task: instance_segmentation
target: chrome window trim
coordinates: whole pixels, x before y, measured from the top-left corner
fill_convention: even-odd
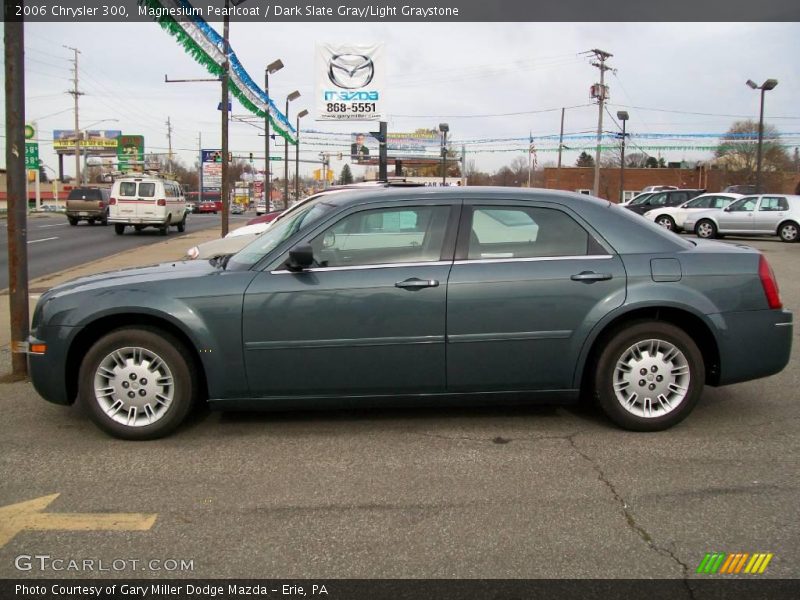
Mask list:
[[[517,262],[538,262],[551,261],[574,260],[595,260],[612,259],[614,255],[572,255],[570,256],[534,257],[506,258],[478,259],[457,260],[452,264],[456,265],[487,264]]]
[[[331,267],[321,267],[305,269],[302,271],[290,271],[285,269],[269,271],[272,274],[294,274],[302,272],[317,272],[340,271],[363,270],[367,270],[389,268],[412,267],[435,266],[448,266],[452,264],[452,261],[423,261],[421,262],[391,263],[383,263],[371,265],[359,265]]]

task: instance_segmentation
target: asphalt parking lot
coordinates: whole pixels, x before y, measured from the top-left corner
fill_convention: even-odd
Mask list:
[[[666,433],[640,434],[620,431],[592,407],[520,407],[221,414],[201,411],[175,435],[155,442],[133,443],[110,439],[93,426],[79,408],[58,407],[40,400],[28,382],[0,384],[0,473],[0,507],[57,494],[35,506],[2,509],[15,517],[0,525],[0,577],[264,577],[287,578],[407,577],[422,578],[659,578],[710,577],[694,573],[706,552],[769,552],[775,555],[762,577],[784,578],[800,576],[800,522],[798,518],[800,435],[798,333],[795,327],[795,351],[788,367],[779,376],[723,388],[707,388],[698,407],[686,421]],[[50,513],[140,513],[141,519],[156,517],[148,528],[87,531],[67,522],[49,529],[24,516],[35,511]],[[766,253],[778,277],[785,306],[797,314],[800,309],[800,246],[762,240],[746,240]],[[126,561],[122,569],[57,571],[34,562],[29,570],[17,557],[39,555],[68,560]],[[169,561],[191,561],[191,569],[165,570]],[[8,353],[0,353],[0,371],[8,371]],[[759,347],[741,348],[742,353],[758,353]]]

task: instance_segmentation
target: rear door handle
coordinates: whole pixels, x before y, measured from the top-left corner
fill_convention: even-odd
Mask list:
[[[429,287],[439,287],[439,280],[424,280],[417,278],[411,278],[406,280],[395,283],[395,287],[405,289],[414,290]]]
[[[612,274],[608,273],[599,273],[588,271],[583,271],[582,273],[571,275],[571,280],[576,281],[587,283],[592,283],[596,281],[603,281],[612,279]]]

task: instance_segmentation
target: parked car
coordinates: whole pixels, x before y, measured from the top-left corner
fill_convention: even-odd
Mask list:
[[[66,205],[66,215],[70,225],[75,226],[83,219],[93,226],[97,222],[107,226],[109,213],[109,200],[110,196],[108,188],[81,186],[72,189],[67,196]]]
[[[644,214],[645,217],[652,220],[666,229],[678,232],[683,230],[686,217],[693,212],[714,208],[714,209],[723,208],[735,200],[743,196],[736,194],[717,193],[715,194],[703,194],[675,207],[664,206],[650,210]]]
[[[640,215],[656,208],[678,206],[699,195],[704,193],[706,190],[694,189],[684,189],[680,190],[671,190],[656,192],[652,193],[649,197],[636,204],[632,203],[624,207]]]
[[[723,189],[723,192],[728,193],[734,193],[742,195],[752,195],[756,193],[756,189],[755,185],[747,184],[742,185],[730,185]]]
[[[284,210],[279,210],[266,213],[255,217],[247,221],[247,225],[251,225],[259,223],[268,223],[272,221],[278,217]]]
[[[654,192],[671,190],[675,190],[680,189],[676,186],[666,185],[654,185],[652,186],[648,186],[643,189],[641,193],[650,192]]]
[[[177,182],[156,176],[146,176],[126,176],[115,181],[111,193],[108,222],[113,223],[117,234],[122,235],[127,226],[131,226],[138,232],[147,227],[155,227],[164,235],[168,234],[169,227],[176,227],[179,232],[184,232],[188,213],[181,186]]]
[[[240,215],[245,213],[245,209],[243,205],[237,202],[232,202],[230,205],[230,213],[236,215]]]
[[[800,195],[765,194],[756,196],[746,196],[730,204],[723,209],[702,211],[693,214],[685,220],[686,230],[694,231],[699,238],[713,238],[725,235],[778,235],[783,242],[797,242],[800,238]]]
[[[223,410],[428,402],[532,400],[575,401],[582,392],[597,399],[609,418],[623,428],[640,431],[662,430],[684,420],[700,399],[704,385],[721,386],[781,372],[790,358],[793,314],[782,309],[776,279],[765,257],[750,247],[703,241],[690,242],[611,203],[573,193],[528,189],[443,187],[412,189],[376,189],[319,196],[286,214],[248,246],[225,260],[175,262],[90,276],[52,288],[40,297],[33,315],[28,358],[32,385],[48,401],[68,405],[79,399],[97,425],[116,437],[147,440],[168,434],[184,420],[195,400]]]

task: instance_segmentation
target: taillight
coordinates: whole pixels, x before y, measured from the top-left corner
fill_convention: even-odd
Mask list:
[[[102,201],[98,201],[98,208],[102,208],[101,209],[104,207],[104,203]]]
[[[157,201],[157,205],[160,206],[166,206],[166,200],[164,199],[158,199]]]
[[[769,308],[774,309],[778,309],[782,308],[782,303],[780,297],[778,284],[772,269],[764,255],[761,255],[759,265],[759,276],[765,293]]]
[[[116,199],[112,197],[109,201],[109,205],[116,205],[117,201]]]

